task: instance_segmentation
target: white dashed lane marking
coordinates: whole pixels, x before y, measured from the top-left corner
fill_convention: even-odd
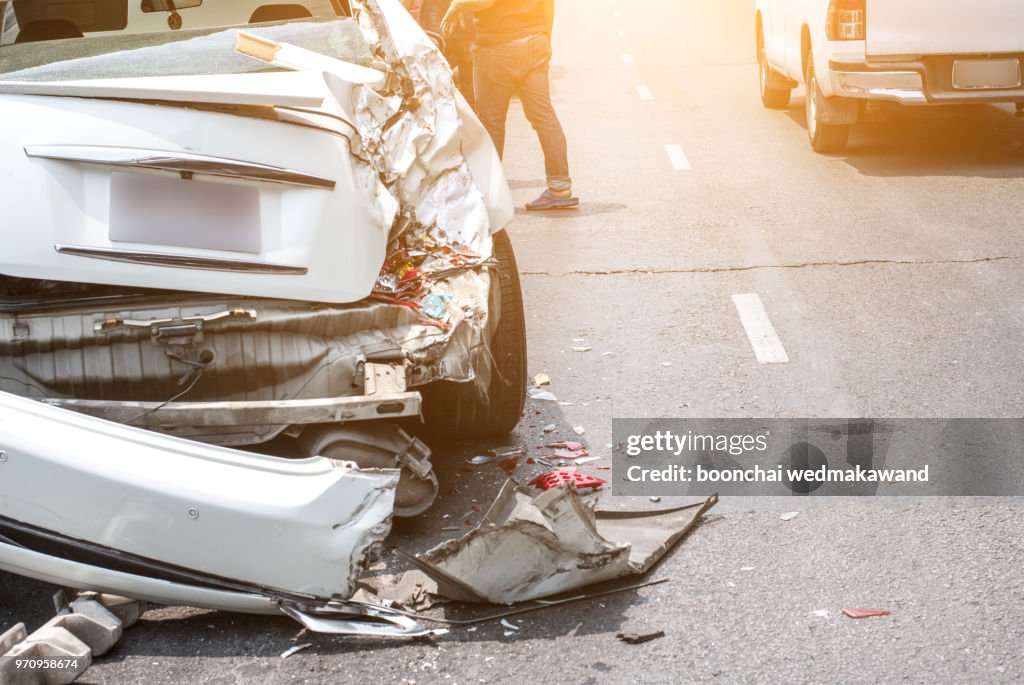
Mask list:
[[[665,148],[670,161],[675,170],[691,170],[691,166],[682,147],[677,144],[666,144]]]
[[[738,311],[740,319],[758,361],[763,364],[768,363],[788,363],[789,359],[783,345],[769,319],[761,299],[757,293],[732,295],[732,299]]]
[[[654,100],[654,96],[648,87],[644,85],[637,85],[636,90],[640,98],[640,99],[648,101]]]

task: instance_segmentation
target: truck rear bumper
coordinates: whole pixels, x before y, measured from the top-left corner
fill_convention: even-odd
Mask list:
[[[854,62],[830,60],[829,65],[831,87],[836,95],[855,98],[893,101],[908,105],[937,105],[1024,102],[1024,87],[999,88],[958,89],[953,86],[953,66],[956,60],[967,56],[942,55],[890,61]],[[1024,55],[999,55],[1002,57],[1024,59]]]

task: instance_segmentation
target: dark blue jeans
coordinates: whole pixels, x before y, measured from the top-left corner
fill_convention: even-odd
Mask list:
[[[551,103],[549,73],[551,47],[548,35],[538,34],[512,42],[495,45],[474,45],[473,49],[476,110],[482,123],[489,133],[499,154],[503,153],[507,112],[511,97],[518,92],[526,116],[537,133],[544,154],[547,184],[550,189],[558,191],[570,190],[572,183],[569,174],[566,138]]]

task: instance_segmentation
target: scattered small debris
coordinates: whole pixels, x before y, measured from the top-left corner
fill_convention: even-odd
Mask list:
[[[779,517],[783,521],[790,521],[794,519],[798,516],[800,512],[795,511],[788,512],[784,513]]]
[[[479,455],[473,457],[466,462],[474,465],[481,465],[489,463],[495,460],[497,458],[492,455]]]
[[[592,350],[592,348],[587,346],[575,346],[572,348],[574,352],[588,352]]]
[[[546,443],[545,447],[550,448],[562,448],[573,451],[577,451],[585,449],[585,446],[581,443],[573,441],[559,441],[557,442]]]
[[[655,502],[656,503],[661,501],[661,497],[659,496],[650,496],[649,499],[651,502]]]
[[[555,431],[557,427],[556,424],[552,423],[545,426],[542,429],[544,433],[550,433]]]
[[[554,454],[557,458],[564,459],[576,459],[590,456],[587,450],[582,448],[577,450],[559,449],[555,450]]]
[[[605,465],[600,465],[596,466],[597,470],[611,470],[611,466]]]
[[[614,353],[612,352],[608,351],[607,352],[603,352],[600,356],[604,357],[605,356],[610,356]]]
[[[552,392],[538,389],[539,388],[531,388],[528,394],[531,399],[542,401],[550,401],[557,402],[557,397]]]
[[[550,384],[550,377],[545,373],[540,373],[534,376],[534,384],[538,387],[545,386]]]
[[[855,619],[886,616],[891,614],[890,610],[883,609],[861,608],[846,606],[842,607],[842,613],[851,618]]]
[[[809,611],[810,615],[819,618],[829,618],[830,612],[826,609],[817,609],[819,610],[814,610],[810,612]]]
[[[560,486],[566,483],[573,483],[576,489],[596,488],[608,482],[596,477],[578,473],[575,468],[559,468],[539,476],[530,481],[529,485],[542,490],[549,490]]]
[[[578,435],[583,435],[585,432],[585,428],[581,426],[575,426],[574,428],[573,426],[573,431]]]
[[[573,337],[572,342],[577,343],[581,343],[585,342],[585,338],[574,338]]]
[[[756,568],[752,566],[745,566],[740,568],[740,570],[745,572],[752,571]]]
[[[303,644],[298,644],[291,647],[285,651],[280,655],[280,658],[286,659],[298,652],[308,648],[312,646],[312,643],[301,643]]]
[[[510,622],[506,619],[502,619],[500,622],[502,626],[510,630],[515,631],[519,631],[520,627]]]
[[[498,465],[505,473],[508,477],[512,478],[522,456],[513,456],[501,460]]]
[[[662,362],[661,366],[662,365],[664,367],[671,367],[673,363],[665,361],[667,362]]]
[[[653,631],[635,632],[619,632],[617,635],[618,639],[630,644],[639,644],[665,636],[664,630],[651,630]]]

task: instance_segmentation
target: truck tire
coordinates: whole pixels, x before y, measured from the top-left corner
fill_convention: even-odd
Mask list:
[[[762,26],[758,20],[756,40],[757,54],[759,73],[759,87],[762,104],[767,108],[774,109],[782,109],[787,107],[790,101],[792,88],[778,85],[783,79],[772,71],[767,59]]]
[[[808,135],[813,150],[819,153],[834,153],[842,151],[847,144],[850,128],[850,124],[834,124],[822,122],[822,115],[826,106],[826,99],[819,87],[814,68],[813,57],[809,54],[806,59],[807,63],[805,77],[806,90],[805,107]]]
[[[488,438],[507,434],[519,423],[525,404],[527,373],[527,346],[522,293],[514,252],[507,232],[503,230],[493,235],[493,254],[497,264],[491,273],[491,289],[501,299],[498,313],[498,323],[490,342],[492,362],[487,397],[481,397],[473,383],[435,382],[422,388],[424,417],[427,435],[436,439]]]

